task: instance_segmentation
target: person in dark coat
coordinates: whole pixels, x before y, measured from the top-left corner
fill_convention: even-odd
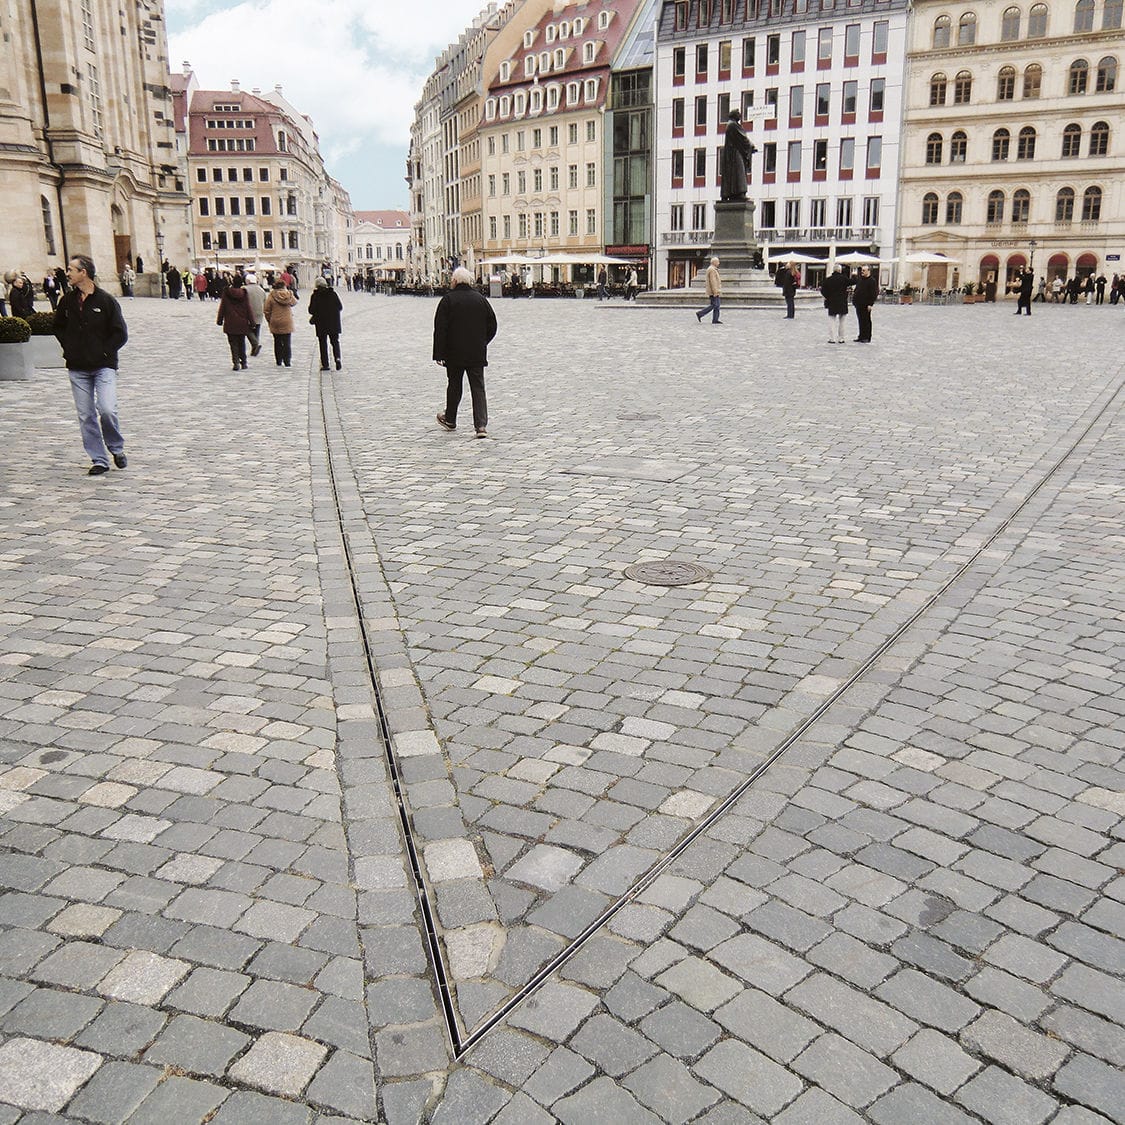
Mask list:
[[[848,290],[853,282],[843,274],[841,267],[837,263],[832,273],[826,277],[820,288],[830,320],[830,334],[828,343],[844,343],[844,323],[848,310]]]
[[[797,289],[797,279],[794,269],[787,265],[783,265],[778,268],[776,280],[778,285],[781,289],[786,305],[786,319],[795,319],[795,296]]]
[[[315,281],[308,308],[311,323],[314,325],[319,345],[321,371],[329,371],[328,356],[328,347],[330,342],[337,371],[342,368],[340,344],[342,304],[336,291],[330,287],[324,277],[317,277]]]
[[[94,262],[86,255],[76,255],[69,260],[67,275],[71,287],[62,297],[54,316],[53,331],[61,345],[71,385],[84,448],[92,463],[87,475],[98,476],[108,473],[110,457],[117,468],[125,469],[127,462],[117,409],[116,382],[119,351],[128,340],[128,331],[118,303],[111,295],[96,285]]]
[[[181,295],[182,285],[182,277],[179,271],[175,266],[169,265],[166,271],[166,280],[168,291],[168,295],[170,299],[179,299]]]
[[[35,293],[30,281],[24,274],[16,272],[5,276],[10,284],[8,299],[12,316],[24,318],[31,314],[34,310]]]
[[[1018,316],[1025,311],[1027,316],[1031,315],[1032,292],[1034,281],[1034,274],[1029,270],[1024,268],[1020,277],[1016,315]]]
[[[854,287],[852,298],[858,321],[858,335],[854,342],[872,342],[872,321],[871,310],[878,297],[878,283],[867,266],[860,268],[860,276]]]
[[[441,300],[435,313],[433,339],[433,360],[447,370],[446,410],[436,416],[439,426],[449,431],[455,430],[457,413],[463,390],[463,376],[467,374],[472,400],[474,425],[477,438],[486,438],[488,418],[483,369],[487,366],[487,346],[495,336],[497,329],[496,317],[488,300],[474,289],[474,275],[462,266],[453,271],[452,280],[453,288]]]
[[[219,304],[216,323],[222,327],[228,339],[232,362],[232,370],[247,369],[246,338],[253,324],[253,315],[248,296],[244,287],[244,278],[240,275],[236,275],[231,286],[225,290]]]

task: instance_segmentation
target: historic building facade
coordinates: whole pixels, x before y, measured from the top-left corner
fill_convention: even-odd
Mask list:
[[[614,58],[638,11],[639,0],[587,0],[581,3],[526,4],[490,46],[485,65],[487,88],[480,130],[483,204],[483,252],[486,259],[510,251],[527,254],[600,254],[605,244],[606,176],[612,144],[605,134],[605,113]]]
[[[311,122],[285,100],[279,87],[265,95],[257,89],[247,94],[236,81],[229,90],[201,90],[189,72],[184,78],[185,128],[193,212],[193,246],[184,266],[230,270],[251,266],[266,269],[293,268],[304,285],[323,272],[338,276],[353,272],[347,244],[339,242],[341,226],[346,234],[351,218],[347,192],[326,173]]]
[[[163,253],[186,254],[188,243],[186,182],[177,160],[162,0],[138,0],[125,6],[105,0],[13,0],[0,8],[0,196],[5,214],[0,249],[4,269],[21,268],[35,281],[77,252],[91,255],[107,288],[116,288],[115,274],[138,258],[150,273]]]
[[[445,198],[440,105],[438,94],[438,74],[433,72],[424,85],[421,99],[415,104],[407,168],[407,178],[411,200],[411,246],[408,265],[408,279],[413,283],[435,283],[444,267]]]
[[[380,281],[404,282],[407,278],[409,263],[409,249],[412,237],[411,215],[405,211],[384,210],[380,211],[358,211],[354,213],[355,223],[353,232],[355,252],[356,275],[361,278],[370,276]]]
[[[713,205],[720,195],[719,159],[729,110],[741,111],[747,134],[758,149],[752,160],[748,198],[756,203],[756,234],[771,257],[793,251],[827,259],[832,252],[863,251],[891,257],[895,246],[899,145],[908,9],[907,0],[855,0],[846,4],[819,0],[665,0],[657,31],[656,88],[657,121],[656,208],[656,283],[670,287],[684,286],[703,264],[713,233]]]
[[[1125,59],[1121,0],[1064,0],[1060,2],[989,0],[952,4],[929,0],[915,0],[909,53],[902,186],[901,250],[943,252],[959,263],[956,271],[932,267],[926,280],[932,286],[995,281],[1002,293],[1025,264],[1046,277],[1120,272],[1125,236],[1125,100],[1122,96],[1120,68]]]

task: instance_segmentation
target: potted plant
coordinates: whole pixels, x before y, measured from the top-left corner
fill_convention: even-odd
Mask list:
[[[977,298],[974,283],[967,283],[963,288],[963,304],[973,304],[977,303]]]
[[[900,304],[912,304],[914,299],[915,287],[907,281],[900,289]]]
[[[32,366],[37,369],[61,368],[65,366],[61,345],[54,334],[54,312],[33,312],[24,318],[29,324],[31,336],[28,346],[31,354]]]
[[[18,317],[0,317],[0,380],[22,380],[31,379],[34,371],[28,346],[31,330],[26,320]]]

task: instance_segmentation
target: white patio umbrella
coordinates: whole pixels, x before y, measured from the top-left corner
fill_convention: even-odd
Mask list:
[[[775,256],[770,256],[765,259],[767,264],[795,263],[804,264],[828,264],[826,259],[797,252],[785,253]]]
[[[894,259],[881,259],[877,256],[872,255],[859,252],[852,252],[836,256],[835,262],[846,265],[874,265]]]
[[[933,264],[959,264],[960,260],[937,252],[925,252],[919,251],[907,255],[901,260],[905,263],[926,265]]]

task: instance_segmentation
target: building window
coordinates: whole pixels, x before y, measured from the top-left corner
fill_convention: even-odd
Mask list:
[[[818,64],[825,65],[829,64],[832,58],[833,30],[831,27],[819,29],[818,36]]]
[[[780,57],[780,35],[775,34],[767,35],[767,47],[766,62],[768,66],[775,66],[779,65]]]
[[[881,168],[881,150],[882,140],[881,136],[877,136],[868,138],[867,147],[867,159],[866,166],[869,172],[877,170]]]
[[[718,64],[720,73],[729,73],[731,66],[731,42],[728,40],[719,43],[719,62]]]
[[[1056,201],[1055,221],[1068,223],[1073,221],[1075,194],[1073,188],[1065,187],[1057,192]]]
[[[686,70],[686,52],[684,47],[678,47],[673,50],[672,60],[673,78],[683,80]]]
[[[217,234],[217,249],[222,250],[228,249],[227,234],[223,231],[219,231]]]
[[[1102,197],[1102,192],[1099,187],[1091,186],[1085,190],[1083,198],[1082,221],[1099,221],[1100,213]]]
[[[264,216],[271,216],[271,206],[272,206],[270,197],[261,197],[260,204],[261,202],[261,214]]]
[[[1019,189],[1013,194],[1012,209],[1012,223],[1026,224],[1029,220],[1030,208],[1030,193],[1025,189]]]
[[[955,77],[954,84],[954,104],[967,104],[971,101],[972,85],[972,77],[970,71],[959,71]]]
[[[717,124],[720,125],[728,120],[730,115],[730,93],[721,93],[718,95],[717,110]]]
[[[803,85],[798,85],[790,88],[789,95],[789,115],[791,120],[799,120],[803,118],[803,97],[804,89]]]
[[[950,163],[965,163],[967,155],[967,134],[960,130],[952,133],[950,144]]]
[[[877,20],[873,26],[873,55],[878,56],[885,56],[888,50],[889,32],[889,21],[883,20]]]
[[[210,212],[210,202],[208,198],[204,197],[199,197],[199,214],[203,217],[209,216]]]
[[[232,249],[239,250],[243,249],[242,242],[242,232],[237,230],[232,233]]]
[[[936,73],[931,77],[929,91],[929,106],[943,106],[946,104],[947,92],[947,79],[945,73]]]
[[[828,140],[819,139],[813,141],[813,168],[814,172],[826,172],[828,163]]]
[[[258,175],[259,182],[269,182],[270,176],[269,168],[263,167],[259,169]]]
[[[559,170],[558,166],[551,166],[549,170],[549,190],[556,192],[559,190]]]
[[[269,230],[263,231],[263,249],[268,250],[273,250],[273,232]]]
[[[1123,0],[1105,0],[1103,8],[1103,17],[1102,30],[1118,29],[1122,27],[1123,6]]]
[[[502,229],[503,233],[502,237],[506,240],[510,240],[511,236],[511,216],[507,214],[502,216]]]
[[[806,38],[806,34],[804,30],[793,30],[791,40],[791,66],[803,66],[805,60]]]
[[[87,66],[87,75],[92,127],[95,134],[98,138],[103,138],[103,126],[104,126],[98,67],[90,62]]]
[[[957,225],[962,222],[963,206],[963,198],[960,192],[951,192],[947,198],[945,220],[948,225]]]
[[[672,128],[682,130],[685,124],[685,100],[682,98],[673,98],[671,107],[672,113]]]
[[[1019,131],[1017,145],[1017,160],[1032,160],[1035,156],[1037,134],[1035,129],[1030,126],[1025,126]]]
[[[254,229],[247,232],[246,239],[246,243],[247,249],[257,250],[257,233]]]
[[[935,21],[933,30],[932,45],[934,49],[948,48],[950,45],[951,27],[951,21],[949,15],[941,15]]]
[[[40,196],[41,214],[47,253],[53,256],[56,252],[56,247],[51,208],[48,199],[44,196]]]
[[[541,168],[537,168],[533,170],[533,191],[537,192],[541,192],[543,188],[543,172]]]
[[[697,129],[705,128],[707,124],[707,96],[697,96],[695,99],[695,104],[694,123]]]
[[[1104,57],[1099,61],[1096,73],[1095,93],[1108,93],[1114,91],[1116,83],[1117,61],[1115,57]]]
[[[763,145],[762,169],[764,174],[772,175],[776,173],[777,161],[777,143],[771,142]]]
[[[578,164],[570,164],[568,167],[568,187],[575,190],[578,186]]]
[[[850,173],[854,168],[855,138],[842,138],[840,144],[840,171]]]
[[[880,200],[878,196],[870,196],[863,199],[863,226],[869,228],[875,228],[879,226],[880,206]]]
[[[202,249],[209,252],[212,248],[212,238],[210,232],[204,231],[201,236],[202,242]]]
[[[596,162],[588,162],[586,165],[586,187],[596,187]]]
[[[1021,12],[1020,8],[1012,6],[1005,9],[1002,15],[1001,24],[1001,41],[1014,41],[1020,39]]]
[[[230,209],[230,215],[235,216],[239,216],[241,211],[240,200],[236,197],[231,197],[229,205]]]
[[[995,131],[992,138],[992,144],[991,157],[992,161],[1005,161],[1009,158],[1010,138],[1010,132],[1006,129],[1002,128]]]
[[[528,218],[526,213],[522,213],[518,215],[518,238],[522,240],[527,238],[528,234]]]
[[[743,90],[741,97],[741,107],[743,119],[747,118],[754,105],[754,90]]]
[[[1086,59],[1079,59],[1070,65],[1068,76],[1068,94],[1072,95],[1083,94],[1087,92],[1089,67]]]
[[[579,214],[577,210],[568,210],[568,232],[569,236],[574,237],[578,236],[579,232]]]
[[[851,197],[842,197],[837,200],[836,226],[840,228],[850,228],[852,225],[853,213],[853,201]]]
[[[815,198],[810,201],[810,210],[809,225],[813,228],[823,228],[827,226],[827,199],[823,198]]]
[[[801,199],[785,199],[785,228],[793,230],[800,228],[801,224]]]
[[[1089,156],[1107,156],[1110,130],[1108,124],[1102,120],[1094,124],[1090,131]]]
[[[885,79],[881,78],[876,78],[871,80],[870,86],[869,109],[871,114],[882,113],[884,109],[885,93]]]
[[[701,231],[707,229],[707,204],[703,203],[692,203],[692,230]]]
[[[744,70],[753,70],[755,66],[756,39],[752,37],[748,38],[744,38],[742,42],[742,66]]]
[[[675,231],[680,231],[684,230],[684,205],[681,203],[671,204],[670,219],[670,230]]]
[[[708,68],[708,43],[697,44],[695,52],[695,70],[697,78],[702,76],[706,76]]]
[[[937,165],[942,163],[943,155],[943,139],[942,134],[934,132],[927,137],[925,163],[929,165]]]
[[[776,202],[772,200],[763,200],[761,206],[761,214],[760,227],[763,229],[774,229],[776,226]]]
[[[990,224],[1001,224],[1003,220],[1005,197],[1003,192],[999,190],[992,190],[987,197],[986,212],[986,222]]]
[[[844,53],[846,58],[853,58],[858,57],[860,48],[860,37],[861,29],[859,24],[848,24],[845,28],[845,37]]]
[[[1061,154],[1063,158],[1074,158],[1080,156],[1081,140],[1081,128],[1076,122],[1066,126],[1063,131]]]
[[[765,104],[770,118],[777,118],[778,94],[778,90],[775,86],[765,90]]]
[[[1074,33],[1094,31],[1094,13],[1095,7],[1094,0],[1079,0],[1075,5],[1074,20]]]
[[[976,36],[976,17],[974,12],[967,12],[962,14],[959,20],[957,42],[958,46],[970,46],[975,44]]]
[[[1028,20],[1027,35],[1028,39],[1045,37],[1047,33],[1048,6],[1044,3],[1036,3],[1031,7]]]
[[[858,83],[853,80],[848,80],[843,83],[842,92],[842,113],[846,115],[850,114],[855,115],[857,106],[857,99]]]
[[[997,101],[1013,100],[1015,93],[1015,79],[1016,75],[1015,68],[1010,66],[1004,66],[999,70],[997,81]]]
[[[517,193],[521,195],[526,194],[526,171],[522,170],[517,172]]]
[[[591,208],[586,210],[586,234],[591,235],[597,235],[596,210]]]
[[[816,86],[816,97],[815,112],[818,117],[824,117],[828,115],[830,111],[830,92],[831,88],[829,83],[821,83]]]
[[[551,237],[558,237],[560,233],[560,213],[557,211],[551,211],[549,217],[549,233]]]
[[[94,27],[92,7],[92,0],[81,0],[81,10],[84,45],[86,49],[92,52],[96,49],[94,34]]]
[[[801,171],[801,141],[794,141],[789,143],[788,148],[788,157],[787,170],[792,175],[799,175]]]
[[[705,180],[706,176],[706,148],[696,148],[694,151],[694,178],[697,180]]]
[[[225,199],[222,197],[216,197],[215,202],[215,215],[221,217],[225,216]]]
[[[1035,99],[1040,97],[1042,77],[1042,67],[1038,64],[1032,64],[1025,68],[1023,79],[1023,99]]]

